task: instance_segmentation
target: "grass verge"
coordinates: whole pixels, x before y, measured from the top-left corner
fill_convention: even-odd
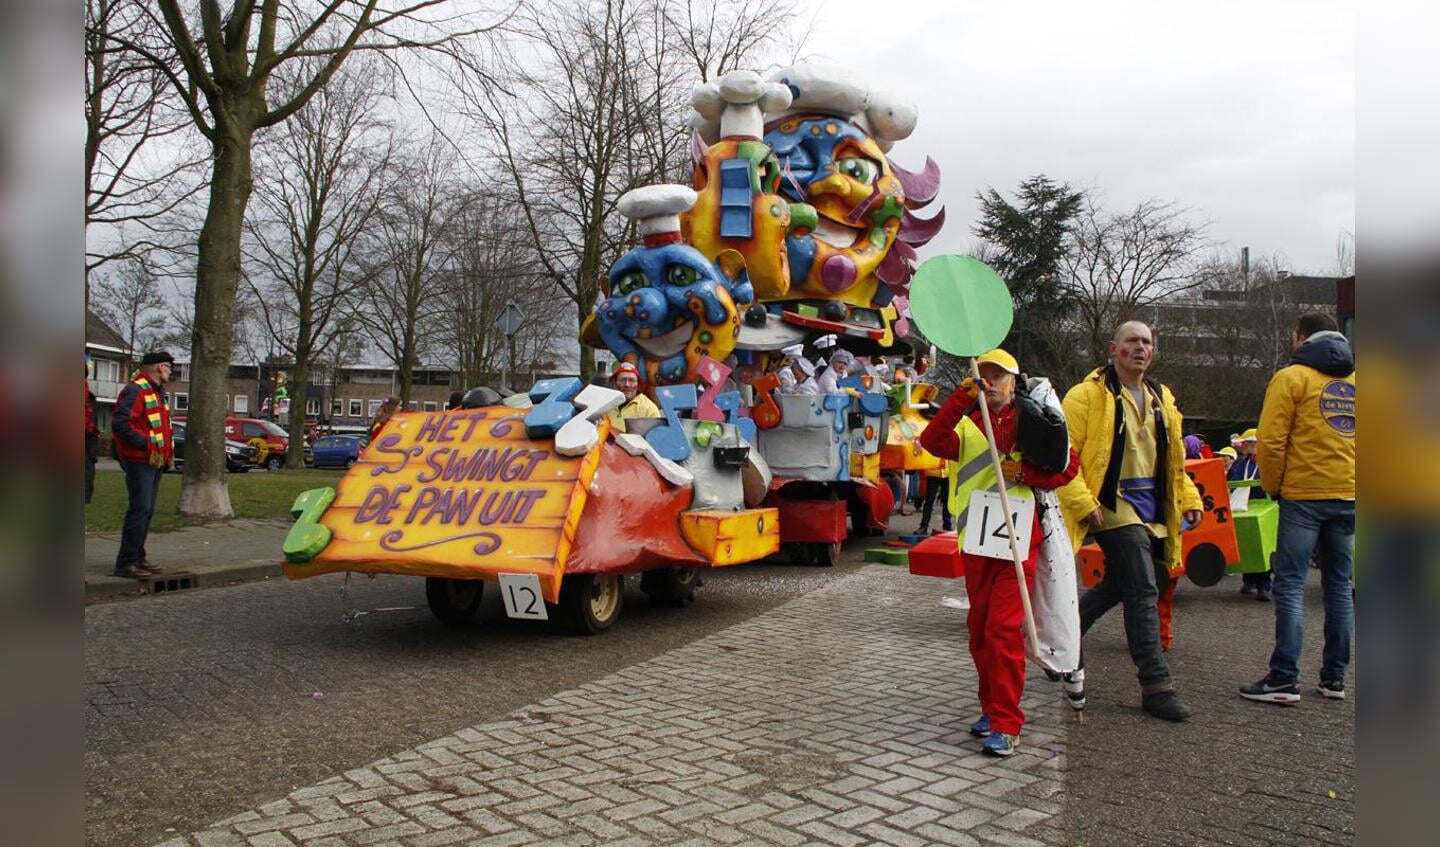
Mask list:
[[[290,520],[290,506],[298,494],[308,489],[335,485],[345,471],[307,468],[303,470],[251,471],[243,474],[229,473],[227,477],[232,507],[236,518]],[[86,531],[120,531],[128,502],[123,472],[98,470],[93,500],[86,508]],[[187,524],[177,513],[181,475],[173,472],[162,477],[156,510],[151,525],[151,532],[162,532],[176,529]]]

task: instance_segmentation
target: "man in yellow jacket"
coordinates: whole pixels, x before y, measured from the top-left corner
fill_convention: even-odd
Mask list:
[[[1137,667],[1144,711],[1165,720],[1183,721],[1192,713],[1179,699],[1161,645],[1157,599],[1181,564],[1181,531],[1199,522],[1203,505],[1197,489],[1185,473],[1181,415],[1169,389],[1147,375],[1155,350],[1151,328],[1139,320],[1122,323],[1109,343],[1111,364],[1094,371],[1066,394],[1063,405],[1072,446],[1079,454],[1082,472],[1059,492],[1070,535],[1077,550],[1087,533],[1093,534],[1106,558],[1105,576],[1080,599],[1081,635],[1113,606],[1123,602],[1127,647]]]
[[[628,362],[620,362],[611,375],[611,382],[625,397],[625,403],[619,408],[608,413],[614,432],[626,432],[625,419],[643,417],[661,417],[662,413],[651,399],[640,391],[639,369],[633,364]]]
[[[1356,387],[1353,351],[1330,315],[1309,312],[1298,320],[1290,364],[1276,373],[1268,386],[1257,434],[1257,457],[1263,489],[1279,501],[1279,528],[1272,563],[1276,620],[1275,645],[1266,677],[1239,690],[1245,699],[1291,705],[1299,701],[1298,664],[1302,649],[1304,616],[1303,599],[1308,563],[1318,549],[1325,608],[1324,647],[1317,692],[1327,699],[1345,699],[1344,680],[1350,659],[1353,616],[1351,581],[1355,519]]]

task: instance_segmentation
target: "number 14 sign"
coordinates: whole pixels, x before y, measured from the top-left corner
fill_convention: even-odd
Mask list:
[[[966,517],[962,550],[966,554],[1011,561],[1012,554],[1000,496],[997,492],[977,491],[972,493]],[[1017,534],[1018,548],[1023,556],[1028,555],[1033,527],[1035,504],[1033,499],[1012,495],[1009,499],[1013,523]]]

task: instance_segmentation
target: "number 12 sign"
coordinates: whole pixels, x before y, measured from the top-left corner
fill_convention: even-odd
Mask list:
[[[549,620],[542,594],[538,576],[534,574],[520,574],[502,573],[497,575],[507,617],[514,618],[536,620]]]
[[[972,494],[967,512],[962,551],[967,554],[1011,561],[1012,554],[1000,496],[997,492],[977,491]],[[1029,555],[1035,507],[1035,500],[1012,494],[1009,499],[1020,552],[1022,556]]]

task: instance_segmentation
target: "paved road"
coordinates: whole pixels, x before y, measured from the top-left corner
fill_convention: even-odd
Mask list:
[[[959,586],[860,563],[857,544],[834,571],[764,564],[716,572],[690,610],[651,609],[634,589],[618,628],[598,638],[578,638],[507,620],[492,596],[478,626],[444,629],[423,608],[377,612],[343,624],[338,577],[244,585],[88,607],[88,842],[99,845],[546,843],[780,843],[1233,844],[1354,843],[1353,702],[1306,701],[1295,710],[1244,703],[1233,688],[1259,673],[1267,653],[1270,608],[1225,590],[1182,587],[1178,600],[1177,676],[1198,717],[1183,727],[1142,717],[1117,612],[1098,626],[1089,643],[1092,705],[1080,727],[1047,684],[1033,679],[1026,700],[1032,717],[1019,758],[1001,763],[980,758],[962,729],[976,708],[960,614],[938,604]],[[352,597],[360,608],[423,605],[418,580],[356,580]],[[1318,596],[1312,596],[1309,635],[1318,636]],[[1318,640],[1308,638],[1307,662],[1318,656]]]

